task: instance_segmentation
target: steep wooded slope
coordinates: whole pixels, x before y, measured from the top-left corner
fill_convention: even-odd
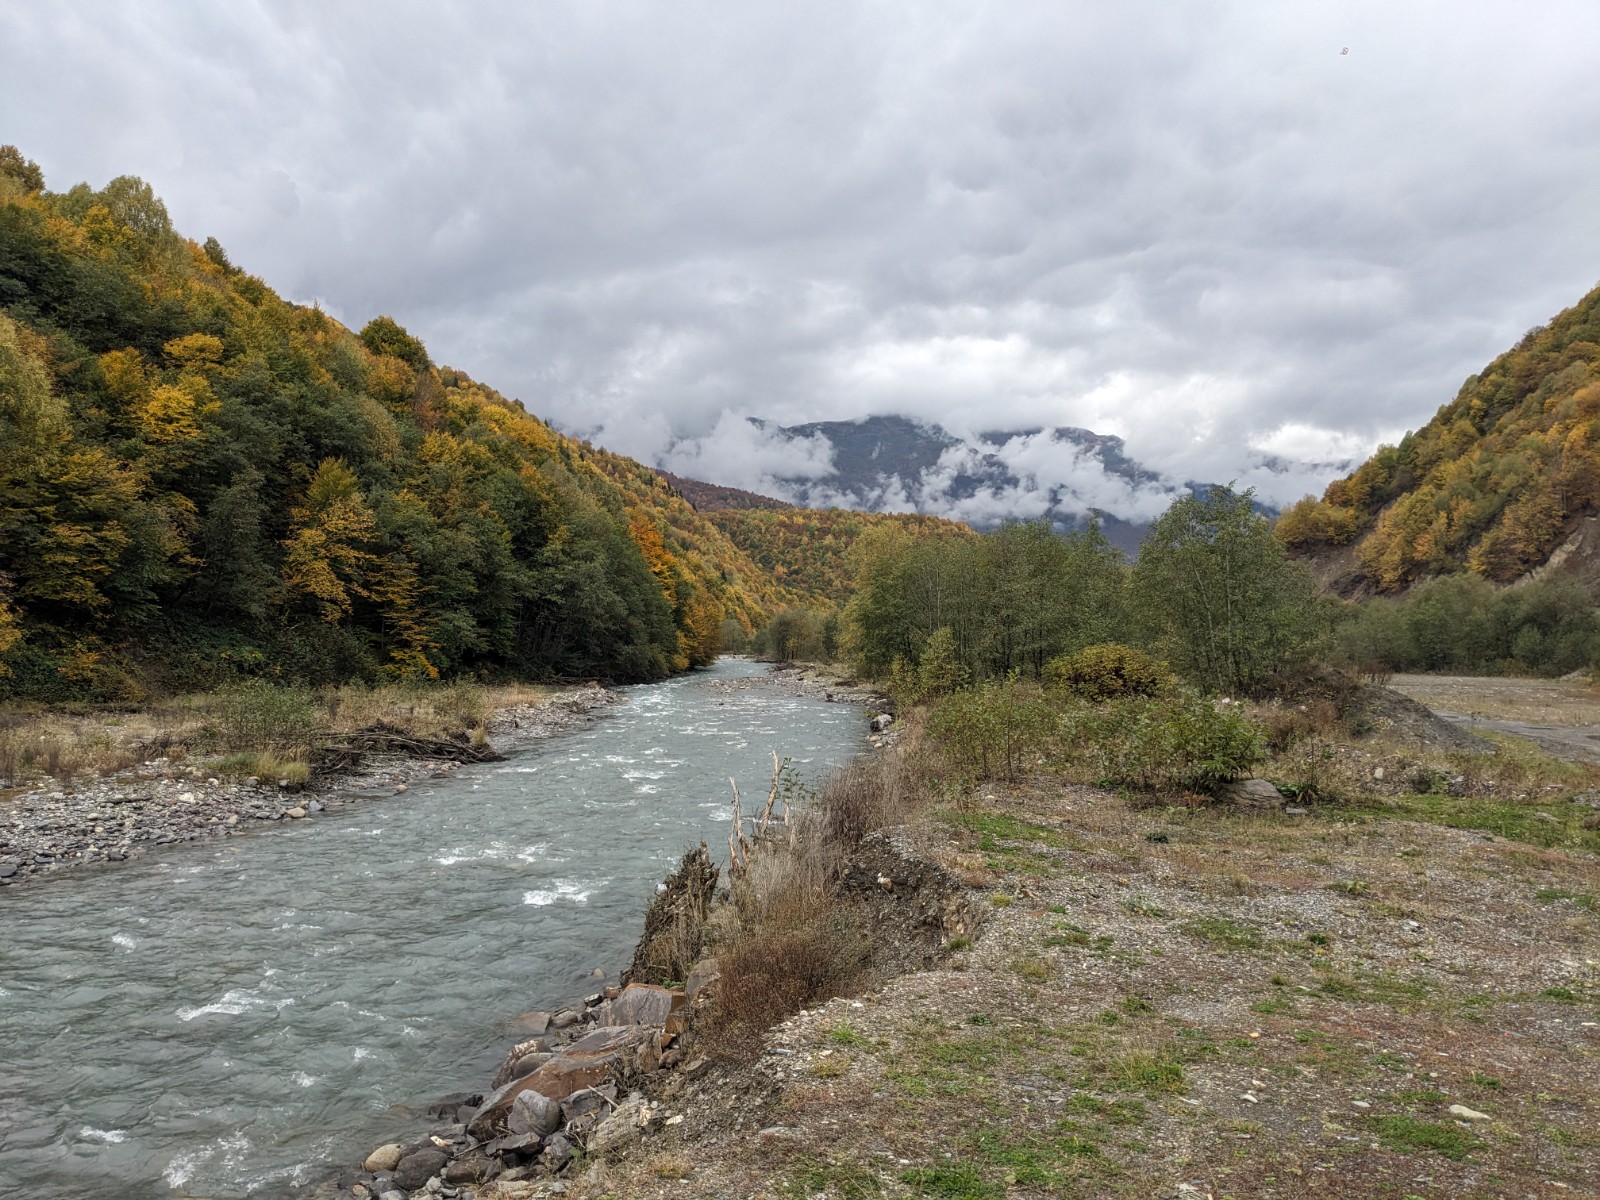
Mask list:
[[[1316,560],[1339,590],[1352,593],[1400,591],[1423,576],[1466,568],[1496,582],[1508,582],[1545,563],[1584,518],[1600,511],[1600,291],[1599,287],[1466,381],[1455,399],[1441,408],[1429,423],[1394,446],[1384,446],[1352,474],[1329,485],[1320,501],[1309,496],[1284,513],[1277,530],[1287,546]]]
[[[422,344],[386,316],[353,333],[319,310],[289,303],[229,261],[220,244],[182,239],[149,186],[132,177],[51,194],[33,165],[9,147],[0,150],[0,693],[50,699],[132,699],[153,688],[206,686],[253,674],[308,680],[501,674],[645,679],[710,658],[725,615],[747,624],[791,598],[648,470],[572,441],[461,372],[433,364]]]
[[[786,507],[778,509],[730,509],[705,514],[776,583],[799,593],[808,600],[842,606],[850,594],[852,582],[847,557],[852,544],[866,531],[887,526],[899,528],[915,536],[932,533],[973,534],[967,525],[924,514],[871,513],[848,510]]]

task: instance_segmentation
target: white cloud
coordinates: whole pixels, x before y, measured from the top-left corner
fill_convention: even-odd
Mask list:
[[[42,164],[53,187],[136,172],[153,183],[185,233],[218,236],[240,265],[356,324],[385,311],[426,340],[431,351],[557,422],[644,457],[671,452],[703,474],[761,480],[771,446],[750,447],[725,414],[754,414],[787,424],[898,412],[963,432],[1071,425],[1124,436],[1130,453],[1173,479],[1235,479],[1315,490],[1331,473],[1317,442],[1362,449],[1426,420],[1467,376],[1600,277],[1600,157],[1592,152],[1600,111],[1590,48],[1600,42],[1600,8],[1590,0],[1549,0],[1534,21],[1512,0],[1266,6],[1241,0],[976,7],[952,3],[747,5],[610,0],[493,7],[262,0],[253,6],[89,0],[79,5],[10,6],[0,56],[7,137]]]

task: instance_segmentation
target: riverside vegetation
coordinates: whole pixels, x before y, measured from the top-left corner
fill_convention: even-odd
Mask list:
[[[1089,533],[1066,541],[1018,528],[940,548],[912,538],[863,538],[839,642],[889,684],[900,702],[886,751],[830,778],[784,821],[772,799],[736,831],[728,879],[697,851],[651,911],[632,979],[666,989],[661,1040],[615,1065],[616,1111],[541,1140],[509,1128],[455,1185],[494,1200],[550,1195],[847,1197],[1182,1196],[1493,1197],[1580,1190],[1600,1167],[1595,857],[1600,851],[1600,768],[1556,760],[1514,738],[1479,739],[1380,687],[1313,661],[1328,635],[1300,573],[1244,498],[1218,493],[1184,502],[1151,556],[1129,571]],[[1067,614],[1026,603],[1070,556],[1083,601]],[[1176,570],[1192,583],[1184,604],[1145,604]],[[1237,791],[1235,778],[1253,770],[1261,787]]]

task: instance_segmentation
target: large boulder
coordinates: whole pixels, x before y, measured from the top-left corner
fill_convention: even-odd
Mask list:
[[[1222,786],[1216,795],[1219,800],[1244,808],[1266,810],[1282,808],[1287,801],[1276,787],[1266,780],[1251,778],[1230,781]]]
[[[717,958],[711,957],[696,963],[690,971],[685,984],[685,992],[688,1002],[694,1002],[701,993],[720,978],[720,966]]]
[[[529,1063],[525,1068],[521,1065],[533,1056],[551,1053],[553,1043],[549,1037],[539,1036],[520,1041],[508,1052],[492,1081],[495,1088],[529,1073],[543,1063],[543,1059]]]
[[[599,1087],[580,1090],[561,1102],[561,1112],[564,1123],[571,1123],[591,1113],[609,1113],[616,1103],[617,1091],[615,1084],[606,1084]]]
[[[614,999],[604,1001],[597,1009],[597,1023],[604,1027],[650,1025],[661,1026],[672,1011],[682,1003],[683,994],[656,985],[631,983]]]
[[[506,1122],[508,1131],[514,1134],[534,1133],[543,1138],[552,1134],[562,1125],[563,1115],[561,1103],[535,1090],[527,1089],[517,1094],[508,1113]]]
[[[591,1157],[599,1157],[638,1138],[648,1119],[650,1109],[642,1097],[635,1096],[625,1101],[595,1127],[586,1142],[585,1150]]]
[[[393,1173],[394,1182],[408,1192],[422,1188],[432,1176],[441,1172],[448,1161],[448,1155],[437,1149],[416,1150],[400,1159]]]
[[[393,1171],[401,1159],[401,1145],[390,1143],[375,1149],[366,1159],[363,1166],[367,1172]]]
[[[483,1152],[475,1149],[460,1156],[448,1164],[442,1172],[442,1179],[446,1184],[459,1185],[484,1182],[492,1177],[498,1169],[494,1161]]]
[[[564,1048],[553,1058],[530,1073],[502,1086],[485,1099],[468,1123],[468,1132],[479,1141],[489,1140],[499,1134],[518,1095],[528,1089],[556,1101],[564,1100],[575,1092],[601,1084],[607,1079],[613,1066],[622,1063],[625,1054],[641,1043],[659,1037],[659,1030],[649,1026],[619,1026],[597,1028]]]

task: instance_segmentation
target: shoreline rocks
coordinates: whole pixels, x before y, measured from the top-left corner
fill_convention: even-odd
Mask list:
[[[579,1001],[580,1017],[562,1030],[553,1028],[550,1013],[528,1013],[512,1022],[525,1028],[545,1026],[544,1032],[511,1048],[495,1079],[508,1079],[486,1094],[446,1096],[428,1108],[429,1115],[442,1122],[411,1142],[394,1141],[372,1149],[359,1168],[300,1192],[301,1200],[406,1200],[416,1197],[474,1200],[488,1184],[557,1179],[580,1155],[591,1162],[671,1122],[675,1114],[636,1090],[622,1092],[618,1079],[637,1080],[658,1070],[676,1047],[685,1023],[671,1020],[689,1003],[685,990],[633,983],[606,988]],[[523,1071],[530,1056],[542,1060]]]

